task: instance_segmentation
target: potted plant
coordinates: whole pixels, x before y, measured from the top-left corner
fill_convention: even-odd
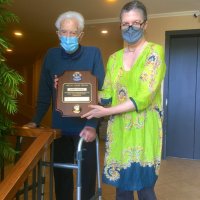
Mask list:
[[[9,117],[17,112],[17,96],[22,94],[19,89],[19,84],[23,83],[24,81],[23,77],[16,71],[7,65],[5,57],[3,56],[6,50],[10,45],[6,38],[4,36],[5,29],[7,24],[11,22],[17,22],[19,21],[17,16],[8,10],[6,6],[10,5],[11,1],[9,0],[0,0],[0,169],[3,167],[4,160],[11,161],[15,158],[16,152],[12,147],[8,141],[6,137],[12,134],[12,127],[14,122]]]

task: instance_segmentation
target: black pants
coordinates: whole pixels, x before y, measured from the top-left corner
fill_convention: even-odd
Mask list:
[[[96,141],[89,143],[84,142],[83,145],[83,152],[82,171],[82,175],[81,177],[82,179],[81,200],[88,200],[95,194],[96,172]],[[74,160],[76,155],[77,145],[80,137],[78,136],[62,136],[62,137],[54,141],[54,162],[65,163],[74,163]],[[56,200],[73,200],[73,192],[74,188],[73,177],[73,171],[72,169],[68,169],[54,168],[55,190],[56,196]]]
[[[137,191],[138,197],[139,200],[155,200],[157,199],[154,191],[154,187],[149,187],[151,188],[145,188],[141,190]],[[116,200],[134,200],[134,198],[133,191],[128,191],[120,190],[118,187],[116,190]]]

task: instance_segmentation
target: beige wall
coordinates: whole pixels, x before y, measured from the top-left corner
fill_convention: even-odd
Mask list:
[[[82,41],[82,44],[87,45],[91,45],[98,46],[101,50],[105,66],[110,53],[111,54],[124,46],[122,41],[119,27],[119,23],[113,23],[109,25],[107,24],[102,24],[94,26],[86,26],[85,36]],[[165,44],[165,31],[178,30],[196,29],[200,29],[200,20],[195,18],[192,16],[181,16],[179,17],[169,17],[155,18],[149,19],[146,35],[147,40],[153,42],[158,43],[164,46]],[[21,99],[19,103],[20,103],[20,110],[23,114],[31,119],[33,115],[36,103],[37,91],[40,72],[42,60],[42,55],[35,61],[35,64],[31,67],[27,67],[27,66],[20,68],[21,73],[24,77],[27,82],[23,87],[22,86],[24,95]],[[104,36],[99,35],[96,30],[98,26],[105,27],[111,27],[110,30],[114,32],[114,36],[113,33],[111,38],[110,35]],[[44,125],[50,126],[51,118],[51,112],[49,111],[43,121]],[[27,69],[32,71],[27,72]]]
[[[104,63],[104,65],[105,67],[109,56],[113,53],[123,47],[123,41],[120,35],[120,30],[118,21],[114,23],[104,24],[88,25],[86,25],[85,30],[85,34],[82,41],[80,42],[84,45],[91,46],[96,46],[100,48],[102,55]],[[108,34],[104,35],[100,33],[100,30],[103,30],[106,29],[108,30]]]
[[[200,18],[195,18],[192,16],[180,16],[176,17],[165,17],[154,19],[149,19],[147,28],[146,35],[147,40],[152,41],[156,43],[158,43],[164,46],[165,44],[165,32],[168,31],[179,30],[196,29],[200,29]]]
[[[85,45],[93,45],[98,46],[101,50],[104,62],[105,66],[106,65],[109,55],[121,48],[123,47],[123,40],[122,40],[119,26],[119,22],[114,22],[116,23],[102,24],[90,25],[86,25],[86,28],[85,35],[82,42]],[[179,30],[196,29],[200,29],[200,16],[199,18],[195,18],[191,15],[192,16],[183,16],[169,17],[151,18],[148,20],[148,24],[146,32],[146,39],[153,42],[158,43],[164,46],[165,44],[165,31]],[[102,36],[98,31],[101,29],[108,29],[109,33],[108,35]]]

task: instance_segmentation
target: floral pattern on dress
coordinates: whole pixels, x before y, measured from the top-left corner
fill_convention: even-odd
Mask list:
[[[130,130],[134,127],[134,128],[138,129],[143,128],[145,119],[146,117],[145,113],[139,113],[138,116],[137,115],[134,119],[132,115],[133,114],[127,113],[126,112],[123,116],[124,123],[125,129]]]
[[[111,164],[105,166],[104,168],[104,172],[106,176],[109,180],[114,181],[118,180],[120,177],[120,169],[119,164],[113,161],[112,163],[111,161]]]
[[[141,74],[140,79],[145,82],[149,81],[149,89],[152,89],[154,87],[155,83],[155,77],[158,72],[158,70],[157,72],[159,65],[160,67],[161,62],[158,54],[151,49],[152,53],[150,55],[147,59],[146,62],[145,67],[148,67],[149,70],[146,70]]]
[[[125,87],[122,87],[118,89],[118,97],[119,103],[122,103],[126,101],[127,99],[127,91]]]
[[[108,122],[105,158],[104,164],[103,179],[104,182],[125,190],[139,190],[143,187],[155,184],[155,181],[159,172],[160,167],[162,143],[162,124],[159,112],[154,109],[161,110],[161,83],[164,77],[165,71],[165,66],[163,53],[163,49],[158,45],[152,43],[148,43],[147,47],[143,50],[142,54],[134,64],[130,71],[125,71],[123,68],[123,56],[124,50],[121,50],[113,54],[109,59],[107,69],[107,75],[104,84],[105,91],[102,91],[104,97],[108,98],[112,98],[112,106],[114,106],[124,102],[130,98],[134,100],[137,106],[137,111],[132,111],[111,116]],[[125,187],[123,183],[128,183]],[[135,173],[138,178],[135,179]]]

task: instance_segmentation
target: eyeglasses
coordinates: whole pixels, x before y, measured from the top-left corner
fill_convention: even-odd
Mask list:
[[[121,25],[121,29],[124,30],[130,28],[128,27],[133,27],[135,29],[139,29],[144,25],[146,21],[140,22],[137,21],[133,22],[130,26],[130,24],[125,22],[123,23],[122,21]]]
[[[71,31],[65,30],[59,29],[61,30],[56,31],[59,36],[65,36],[74,37],[78,36],[78,31]]]

